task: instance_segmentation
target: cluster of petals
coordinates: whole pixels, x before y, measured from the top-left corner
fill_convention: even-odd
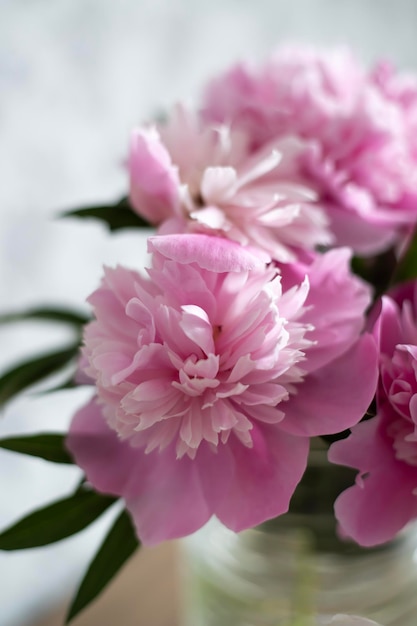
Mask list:
[[[304,150],[303,143],[298,139],[289,137],[268,142],[258,151],[251,151],[245,131],[232,130],[227,125],[207,124],[181,106],[177,106],[165,124],[135,129],[132,135],[129,158],[130,186],[130,201],[133,209],[153,224],[162,226],[160,232],[201,232],[229,238],[243,245],[257,246],[275,259],[284,262],[294,261],[299,249],[310,250],[320,245],[328,245],[333,241],[325,214],[317,203],[317,194],[308,185],[299,183],[297,159]]]
[[[239,63],[207,85],[203,105],[205,119],[219,123],[229,123],[234,128],[243,128],[250,135],[253,149],[258,149],[276,137],[297,136],[307,141],[308,146],[300,160],[299,167],[306,183],[318,192],[320,205],[324,204],[337,245],[348,245],[361,254],[374,254],[401,240],[409,227],[417,222],[417,82],[415,78],[397,73],[387,63],[380,63],[370,72],[365,71],[349,51],[343,48],[322,51],[307,47],[288,46],[279,50],[259,66]]]
[[[343,532],[362,545],[369,546],[386,542],[392,538],[410,521],[417,518],[417,284],[408,283],[383,298],[380,312],[375,324],[374,333],[380,347],[379,368],[380,373],[377,394],[377,415],[371,419],[363,422],[352,429],[352,434],[346,439],[333,444],[328,456],[332,462],[350,466],[359,470],[356,484],[341,494],[335,504],[336,515]]]
[[[263,254],[231,241],[202,234],[177,234],[152,237],[149,244],[153,261],[147,277],[126,268],[107,269],[101,285],[90,297],[96,319],[86,327],[84,355],[87,374],[96,384],[97,396],[75,415],[68,438],[68,447],[96,490],[123,496],[142,540],[148,544],[192,533],[214,515],[236,532],[288,511],[289,501],[306,467],[310,436],[339,432],[359,422],[375,392],[377,377],[376,343],[370,334],[362,334],[365,311],[369,303],[369,289],[349,272],[349,252],[337,249],[310,261],[307,280],[302,264],[284,265],[281,276],[274,265],[265,266]]]

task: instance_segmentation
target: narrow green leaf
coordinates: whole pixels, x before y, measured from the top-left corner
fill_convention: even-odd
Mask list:
[[[100,594],[120,569],[126,561],[135,551],[140,545],[130,518],[129,514],[124,510],[117,519],[91,563],[72,603],[66,620],[66,624],[68,623]]]
[[[48,388],[37,393],[36,395],[44,395],[57,392],[76,388],[81,385],[75,381],[74,376],[74,372],[72,375],[61,383],[53,387]]]
[[[2,405],[13,397],[27,388],[61,369],[77,356],[79,351],[78,343],[65,349],[38,356],[19,364],[6,372],[0,378],[0,405]]]
[[[40,509],[30,514],[0,534],[0,550],[19,550],[47,545],[61,540],[79,532],[96,520],[105,510],[115,502],[115,498],[99,494],[91,490],[78,490],[71,496]]]
[[[90,319],[88,316],[82,313],[67,309],[50,307],[46,307],[44,308],[27,309],[29,310],[0,315],[0,324],[24,321],[32,319],[39,320],[50,321],[74,325],[78,327],[87,323]]]
[[[111,231],[114,231],[126,228],[153,228],[154,226],[134,212],[131,207],[128,198],[125,197],[115,204],[110,205],[96,206],[72,210],[64,213],[63,217],[91,218],[98,219],[104,222]]]
[[[37,435],[23,436],[0,439],[0,448],[19,453],[41,458],[48,461],[57,463],[72,464],[73,462],[72,458],[66,449],[65,444],[65,435],[52,433],[46,433]]]

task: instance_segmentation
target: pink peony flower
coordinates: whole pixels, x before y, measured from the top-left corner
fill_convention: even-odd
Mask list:
[[[232,131],[225,126],[205,125],[182,107],[178,107],[166,125],[135,130],[132,137],[129,161],[130,177],[130,200],[133,208],[152,223],[163,226],[162,232],[202,232],[229,238],[243,245],[255,245],[266,251],[271,257],[283,262],[295,261],[297,249],[314,249],[318,244],[328,245],[332,240],[323,211],[315,203],[316,195],[307,185],[301,185],[294,173],[294,163],[302,148],[300,141],[290,138],[272,141],[255,153],[250,153],[244,133]]]
[[[320,51],[307,47],[288,46],[278,51],[259,67],[239,64],[209,84],[204,97],[204,117],[211,122],[232,124],[233,128],[244,129],[251,137],[253,149],[258,149],[275,138],[297,135],[310,143],[298,163],[306,184],[317,191],[320,205],[325,207],[338,245],[349,245],[361,254],[372,254],[383,250],[403,236],[406,230],[417,223],[417,81],[395,73],[387,64],[381,64],[371,73],[367,73],[346,49]]]
[[[377,369],[376,345],[371,335],[360,335],[369,296],[368,288],[348,272],[346,252],[337,250],[323,256],[309,267],[310,278],[295,279],[300,268],[288,266],[287,289],[273,266],[265,267],[262,256],[233,242],[199,233],[151,237],[149,247],[154,259],[147,279],[134,271],[121,268],[107,269],[101,286],[90,296],[96,319],[86,327],[84,355],[88,363],[86,372],[96,383],[97,397],[75,415],[68,438],[68,447],[96,490],[123,496],[143,542],[150,544],[196,531],[214,514],[232,530],[239,531],[286,512],[292,495],[306,467],[310,436],[341,431],[359,421],[375,393]],[[319,344],[328,335],[333,338],[323,355]]]
[[[374,333],[380,345],[380,375],[377,396],[377,416],[354,427],[349,437],[332,445],[328,458],[333,462],[350,466],[360,471],[355,485],[341,494],[335,503],[335,511],[343,532],[362,545],[369,546],[387,542],[410,521],[417,517],[417,301],[416,284],[408,284],[383,300],[379,317],[376,323]]]

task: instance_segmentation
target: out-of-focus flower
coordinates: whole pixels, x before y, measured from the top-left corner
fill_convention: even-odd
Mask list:
[[[300,184],[296,163],[297,157],[303,150],[302,142],[293,138],[269,142],[258,151],[250,152],[244,131],[233,131],[226,126],[206,124],[179,105],[165,125],[139,129],[133,132],[129,159],[130,181],[130,201],[133,208],[152,223],[163,226],[161,232],[204,232],[229,238],[243,245],[255,245],[266,251],[273,258],[286,263],[295,260],[297,249],[310,250],[317,246],[330,244],[332,240],[324,213],[316,203],[317,194],[305,184]]]
[[[278,51],[259,67],[241,63],[208,84],[203,103],[205,119],[243,129],[250,135],[253,149],[258,149],[274,137],[281,138],[294,134],[310,142],[299,163],[306,184],[317,189],[320,205],[325,207],[338,244],[352,246],[357,253],[369,255],[380,251],[397,242],[417,220],[417,82],[397,74],[386,64],[380,64],[372,73],[367,73],[346,49],[318,51],[309,47],[288,46]]]
[[[84,354],[88,362],[87,373],[96,383],[98,398],[76,413],[68,439],[69,448],[95,489],[124,497],[142,540],[149,544],[194,532],[214,514],[232,530],[239,531],[286,512],[292,494],[306,467],[310,436],[339,432],[359,421],[375,392],[377,371],[376,343],[370,335],[360,335],[369,296],[368,288],[349,273],[346,252],[337,250],[324,255],[309,267],[311,282],[303,276],[296,282],[297,266],[284,280],[290,285],[285,290],[274,266],[265,267],[261,256],[229,240],[198,234],[180,234],[150,238],[150,249],[153,253],[153,267],[148,270],[149,279],[121,267],[107,271],[100,287],[90,298],[96,319],[86,327]],[[326,343],[325,336],[339,336],[343,339]]]
[[[347,439],[337,442],[330,448],[329,457],[333,462],[357,468],[360,472],[355,485],[341,494],[335,504],[335,511],[343,532],[362,545],[369,546],[388,541],[411,520],[417,518],[417,301],[416,283],[410,283],[383,299],[380,314],[376,322],[374,333],[380,345],[380,376],[377,394],[377,416],[352,428],[352,433]]]
[[[383,626],[376,622],[362,617],[350,615],[345,615],[340,614],[330,617],[318,618],[317,626]]]

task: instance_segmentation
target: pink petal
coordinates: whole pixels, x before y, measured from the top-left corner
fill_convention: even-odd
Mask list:
[[[183,313],[180,325],[186,336],[202,349],[206,355],[208,355],[215,352],[211,323],[205,311],[199,307],[194,305],[185,305],[182,307]]]
[[[329,460],[333,463],[344,465],[358,469],[360,474],[355,485],[343,492],[336,501],[335,506],[336,516],[344,533],[363,546],[371,546],[386,542],[394,537],[409,521],[417,516],[417,497],[414,491],[417,484],[417,467],[408,465],[395,458],[391,440],[386,434],[380,416],[356,425],[349,437],[333,444],[329,451]]]
[[[207,167],[204,172],[201,183],[201,193],[207,205],[215,204],[229,198],[231,191],[236,183],[237,179],[236,171],[233,167],[227,166],[229,167]]]
[[[110,429],[101,413],[100,406],[93,400],[79,411],[74,417],[67,440],[67,447],[77,463],[85,472],[88,480],[98,491],[124,497],[142,542],[147,545],[190,534],[202,526],[209,518],[211,514],[204,499],[196,464],[187,457],[180,460],[175,460],[175,452],[170,448],[162,452],[144,453],[142,449],[132,447],[129,443],[121,441],[115,432]]]
[[[335,503],[335,513],[343,532],[361,545],[367,547],[384,543],[390,540],[412,519],[417,518],[417,497],[413,492],[416,482],[416,471],[410,472],[410,468],[405,465],[395,461],[392,455],[387,457],[385,466],[376,471],[372,471],[364,480],[343,492],[337,499]]]
[[[216,206],[207,206],[209,207],[199,208],[191,213],[191,218],[199,225],[208,229],[215,230],[222,230],[227,231],[230,225],[224,212]]]
[[[381,438],[382,445],[375,445],[375,439],[382,436],[378,433],[379,423],[378,417],[361,422],[353,428],[351,435],[347,438],[333,443],[329,450],[328,457],[332,463],[344,465],[365,471],[369,470],[385,463],[386,453],[386,446]]]
[[[316,436],[340,432],[358,423],[368,408],[375,394],[378,376],[378,355],[375,342],[371,336],[367,334],[360,338],[356,345],[341,357],[313,373],[308,375],[304,381],[298,386],[296,395],[292,395],[285,406],[286,416],[279,426],[284,430],[295,435],[310,436]]]
[[[135,495],[138,490],[136,485],[125,496],[127,507],[132,515],[139,536],[145,545],[154,545],[160,542],[189,535],[204,525],[209,519],[212,513],[208,507],[202,491],[199,473],[196,463],[186,456],[180,459],[175,459],[172,448],[159,452],[155,451],[147,455],[138,450],[141,460],[135,479],[142,487],[139,494]],[[140,474],[143,468],[149,472],[146,481],[142,481]]]
[[[158,252],[165,257],[182,264],[197,263],[201,268],[217,272],[239,272],[256,269],[262,269],[268,261],[267,254],[252,248],[243,247],[232,241],[203,234],[180,234],[174,235],[155,236],[148,239],[148,252]]]
[[[86,368],[88,368],[88,361],[85,355],[82,353],[78,360],[76,371],[74,377],[75,382],[79,385],[94,385],[94,379],[89,376],[86,372]]]
[[[395,241],[397,237],[396,229],[390,224],[376,224],[366,220],[363,216],[352,211],[348,211],[346,208],[328,204],[327,207],[327,215],[330,221],[330,230],[334,235],[339,246],[347,246],[352,248],[358,255],[369,256],[389,248]]]
[[[86,474],[87,478],[98,491],[114,495],[123,495],[132,473],[135,469],[136,461],[136,453],[129,443],[120,441],[116,433],[109,427],[102,414],[101,408],[94,398],[74,415],[66,441],[67,447],[77,463]]]
[[[385,296],[382,299],[380,307],[380,312],[373,330],[373,333],[378,343],[381,354],[392,355],[397,344],[403,343],[403,335],[401,327],[398,307],[389,297]]]
[[[230,437],[227,445],[218,447],[215,463],[201,465],[201,479],[206,497],[210,502],[216,516],[228,527],[237,532],[257,525],[267,520],[284,513],[288,510],[290,499],[305,470],[308,454],[309,442],[307,438],[293,437],[272,426],[262,425],[262,428],[255,426],[251,432],[254,447],[250,448],[243,445],[235,438]]]
[[[310,287],[305,304],[307,311],[304,317],[315,328],[308,335],[308,339],[316,343],[308,351],[308,358],[305,364],[306,371],[313,371],[339,357],[352,346],[357,339],[364,326],[364,314],[371,301],[371,292],[369,286],[351,273],[350,266],[351,251],[345,248],[330,251],[324,254],[318,255],[308,264],[299,262],[283,266],[281,271],[284,290],[300,283],[307,273]]]
[[[132,135],[129,160],[130,180],[130,198],[133,208],[141,215],[148,219],[151,223],[158,224],[176,213],[179,205],[179,191],[180,183],[177,168],[172,164],[170,155],[161,141],[157,132],[153,127],[149,129],[136,129]]]

